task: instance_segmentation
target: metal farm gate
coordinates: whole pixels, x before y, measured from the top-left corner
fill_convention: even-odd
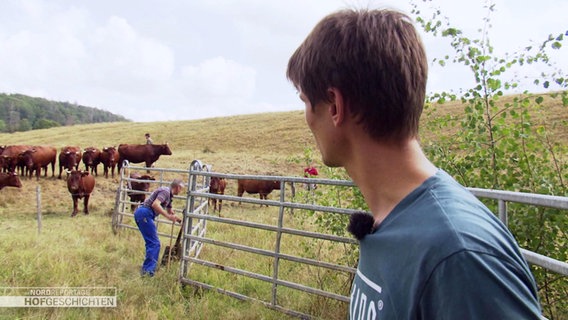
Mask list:
[[[149,168],[160,174],[155,184],[169,184],[171,178],[162,178],[168,175],[186,175],[188,184],[187,197],[178,197],[185,202],[183,242],[183,252],[180,263],[179,278],[182,284],[215,291],[242,300],[259,302],[267,307],[300,318],[343,318],[347,316],[351,280],[356,270],[356,261],[347,259],[357,250],[357,242],[351,237],[342,235],[343,230],[334,230],[330,224],[325,232],[313,222],[324,217],[330,221],[343,220],[356,211],[346,199],[342,204],[342,195],[352,195],[355,189],[352,181],[277,176],[224,174],[210,171],[210,166],[204,166],[198,161],[193,161],[188,170]],[[511,203],[568,210],[568,197],[560,197],[470,188],[477,197],[498,200],[499,216],[503,222],[507,223],[507,204]],[[121,173],[121,181],[117,194],[115,212],[113,216],[113,229],[137,227],[123,221],[123,217],[130,216],[128,195],[129,170],[147,170],[142,167],[131,167],[127,163]],[[270,194],[274,199],[260,200],[256,194],[236,196],[238,179],[250,179],[277,182],[281,190]],[[568,264],[524,249],[523,253],[529,262],[565,276],[568,275]],[[209,182],[212,176],[227,179],[227,188],[224,195],[209,193]],[[223,200],[222,212],[214,212],[208,203],[210,199]],[[322,202],[318,197],[332,194],[339,202]],[[160,236],[171,239],[171,233],[159,232]],[[316,183],[317,189],[306,188],[309,183]],[[170,221],[158,221],[159,224],[171,225]]]
[[[202,166],[200,162],[193,161],[188,170],[159,168],[148,168],[140,166],[132,166],[125,160],[119,173],[120,179],[116,194],[115,205],[112,217],[112,227],[114,234],[118,233],[121,228],[138,230],[134,220],[134,209],[139,203],[131,201],[129,195],[136,194],[143,194],[148,195],[155,189],[161,186],[169,186],[172,180],[176,178],[184,180],[188,190],[201,191],[208,190],[209,181],[206,177],[188,173],[193,172],[198,172],[202,170],[209,170],[209,166]],[[174,196],[175,201],[174,208],[179,217],[185,212],[192,212],[207,215],[207,198],[182,196]],[[159,216],[155,220],[159,236],[164,244],[164,240],[169,241],[170,246],[177,236],[180,226]],[[206,231],[206,220],[200,219],[188,219],[184,217],[184,229],[183,234],[204,236]],[[194,254],[198,256],[203,243],[195,242],[190,244],[184,241],[182,246],[184,255]],[[150,183],[149,191],[141,191],[133,190],[131,186],[132,182],[146,182]],[[130,176],[134,173],[142,175],[150,175],[156,180],[141,180]]]

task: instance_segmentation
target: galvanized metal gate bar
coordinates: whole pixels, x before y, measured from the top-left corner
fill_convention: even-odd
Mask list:
[[[354,268],[311,259],[299,257],[287,254],[283,254],[276,250],[272,251],[263,249],[254,248],[229,242],[221,241],[201,236],[186,235],[186,238],[192,241],[197,241],[211,244],[216,246],[228,248],[269,257],[276,259],[284,259],[290,261],[316,266],[323,267],[333,270],[353,273],[357,270]]]
[[[283,206],[280,206],[278,212],[278,227],[276,233],[276,239],[274,251],[275,254],[273,258],[272,290],[272,296],[271,305],[278,305],[277,296],[278,277],[279,271],[280,252],[282,235],[284,208]],[[285,198],[285,193],[286,187],[284,181],[280,180],[280,203],[284,202]],[[309,289],[309,287],[305,287],[303,290]]]
[[[517,203],[540,207],[545,207],[564,210],[568,210],[568,197],[564,197],[547,195],[536,194],[496,190],[473,188],[468,188],[473,194],[480,198],[492,199],[498,201],[498,215],[504,224],[508,225],[508,220],[507,203]],[[526,249],[521,248],[521,252],[529,263],[540,266],[546,269],[563,275],[568,277],[568,263],[551,258]]]

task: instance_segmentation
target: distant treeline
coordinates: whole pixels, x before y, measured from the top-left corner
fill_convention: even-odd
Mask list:
[[[0,94],[0,132],[9,132],[24,131],[79,124],[125,121],[131,121],[121,116],[95,108],[83,106],[66,102],[59,102],[17,94]]]

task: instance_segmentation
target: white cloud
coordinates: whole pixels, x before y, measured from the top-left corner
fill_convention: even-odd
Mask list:
[[[348,7],[393,7],[408,11],[410,7],[407,2],[362,0],[266,1],[254,0],[168,1],[159,4],[127,0],[123,1],[23,0],[8,0],[3,2],[0,19],[0,92],[29,94],[55,100],[72,102],[108,110],[136,121],[178,120],[270,111],[299,110],[303,108],[285,74],[288,58],[322,17],[336,10]],[[563,13],[568,10],[568,2],[560,0],[523,1],[497,0],[491,36],[496,52],[512,51],[525,46],[529,39],[540,40],[549,33],[568,29]],[[474,36],[486,12],[480,2],[439,0],[434,1],[456,26]],[[433,67],[430,74],[429,91],[472,86],[471,73],[464,67]],[[429,58],[451,52],[447,41],[424,37]],[[568,65],[566,50],[555,53],[560,65]]]
[[[234,98],[238,97],[244,99],[252,98],[255,88],[255,79],[256,73],[253,68],[241,65],[234,61],[228,60],[222,57],[217,57],[203,61],[197,66],[187,66],[182,68],[182,81],[184,84],[183,90],[190,99],[200,95],[205,97]]]
[[[146,38],[138,34],[123,18],[112,16],[105,25],[94,30],[94,34],[88,40],[88,44],[91,54],[84,65],[88,66],[86,79],[91,80],[96,84],[114,90],[136,94],[142,94],[150,92],[165,82],[171,80],[174,69],[174,54],[168,47],[153,39]]]

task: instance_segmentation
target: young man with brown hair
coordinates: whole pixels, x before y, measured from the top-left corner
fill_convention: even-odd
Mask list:
[[[306,121],[313,134],[325,164],[334,167],[343,167],[361,191],[372,213],[365,232],[356,235],[360,242],[359,264],[352,288],[350,310],[351,319],[540,319],[540,310],[535,281],[517,243],[504,225],[477,199],[448,175],[429,161],[419,145],[418,130],[425,97],[428,68],[423,44],[409,17],[399,12],[390,10],[344,10],[329,15],[319,22],[289,60],[287,76],[297,89],[305,107]]]

